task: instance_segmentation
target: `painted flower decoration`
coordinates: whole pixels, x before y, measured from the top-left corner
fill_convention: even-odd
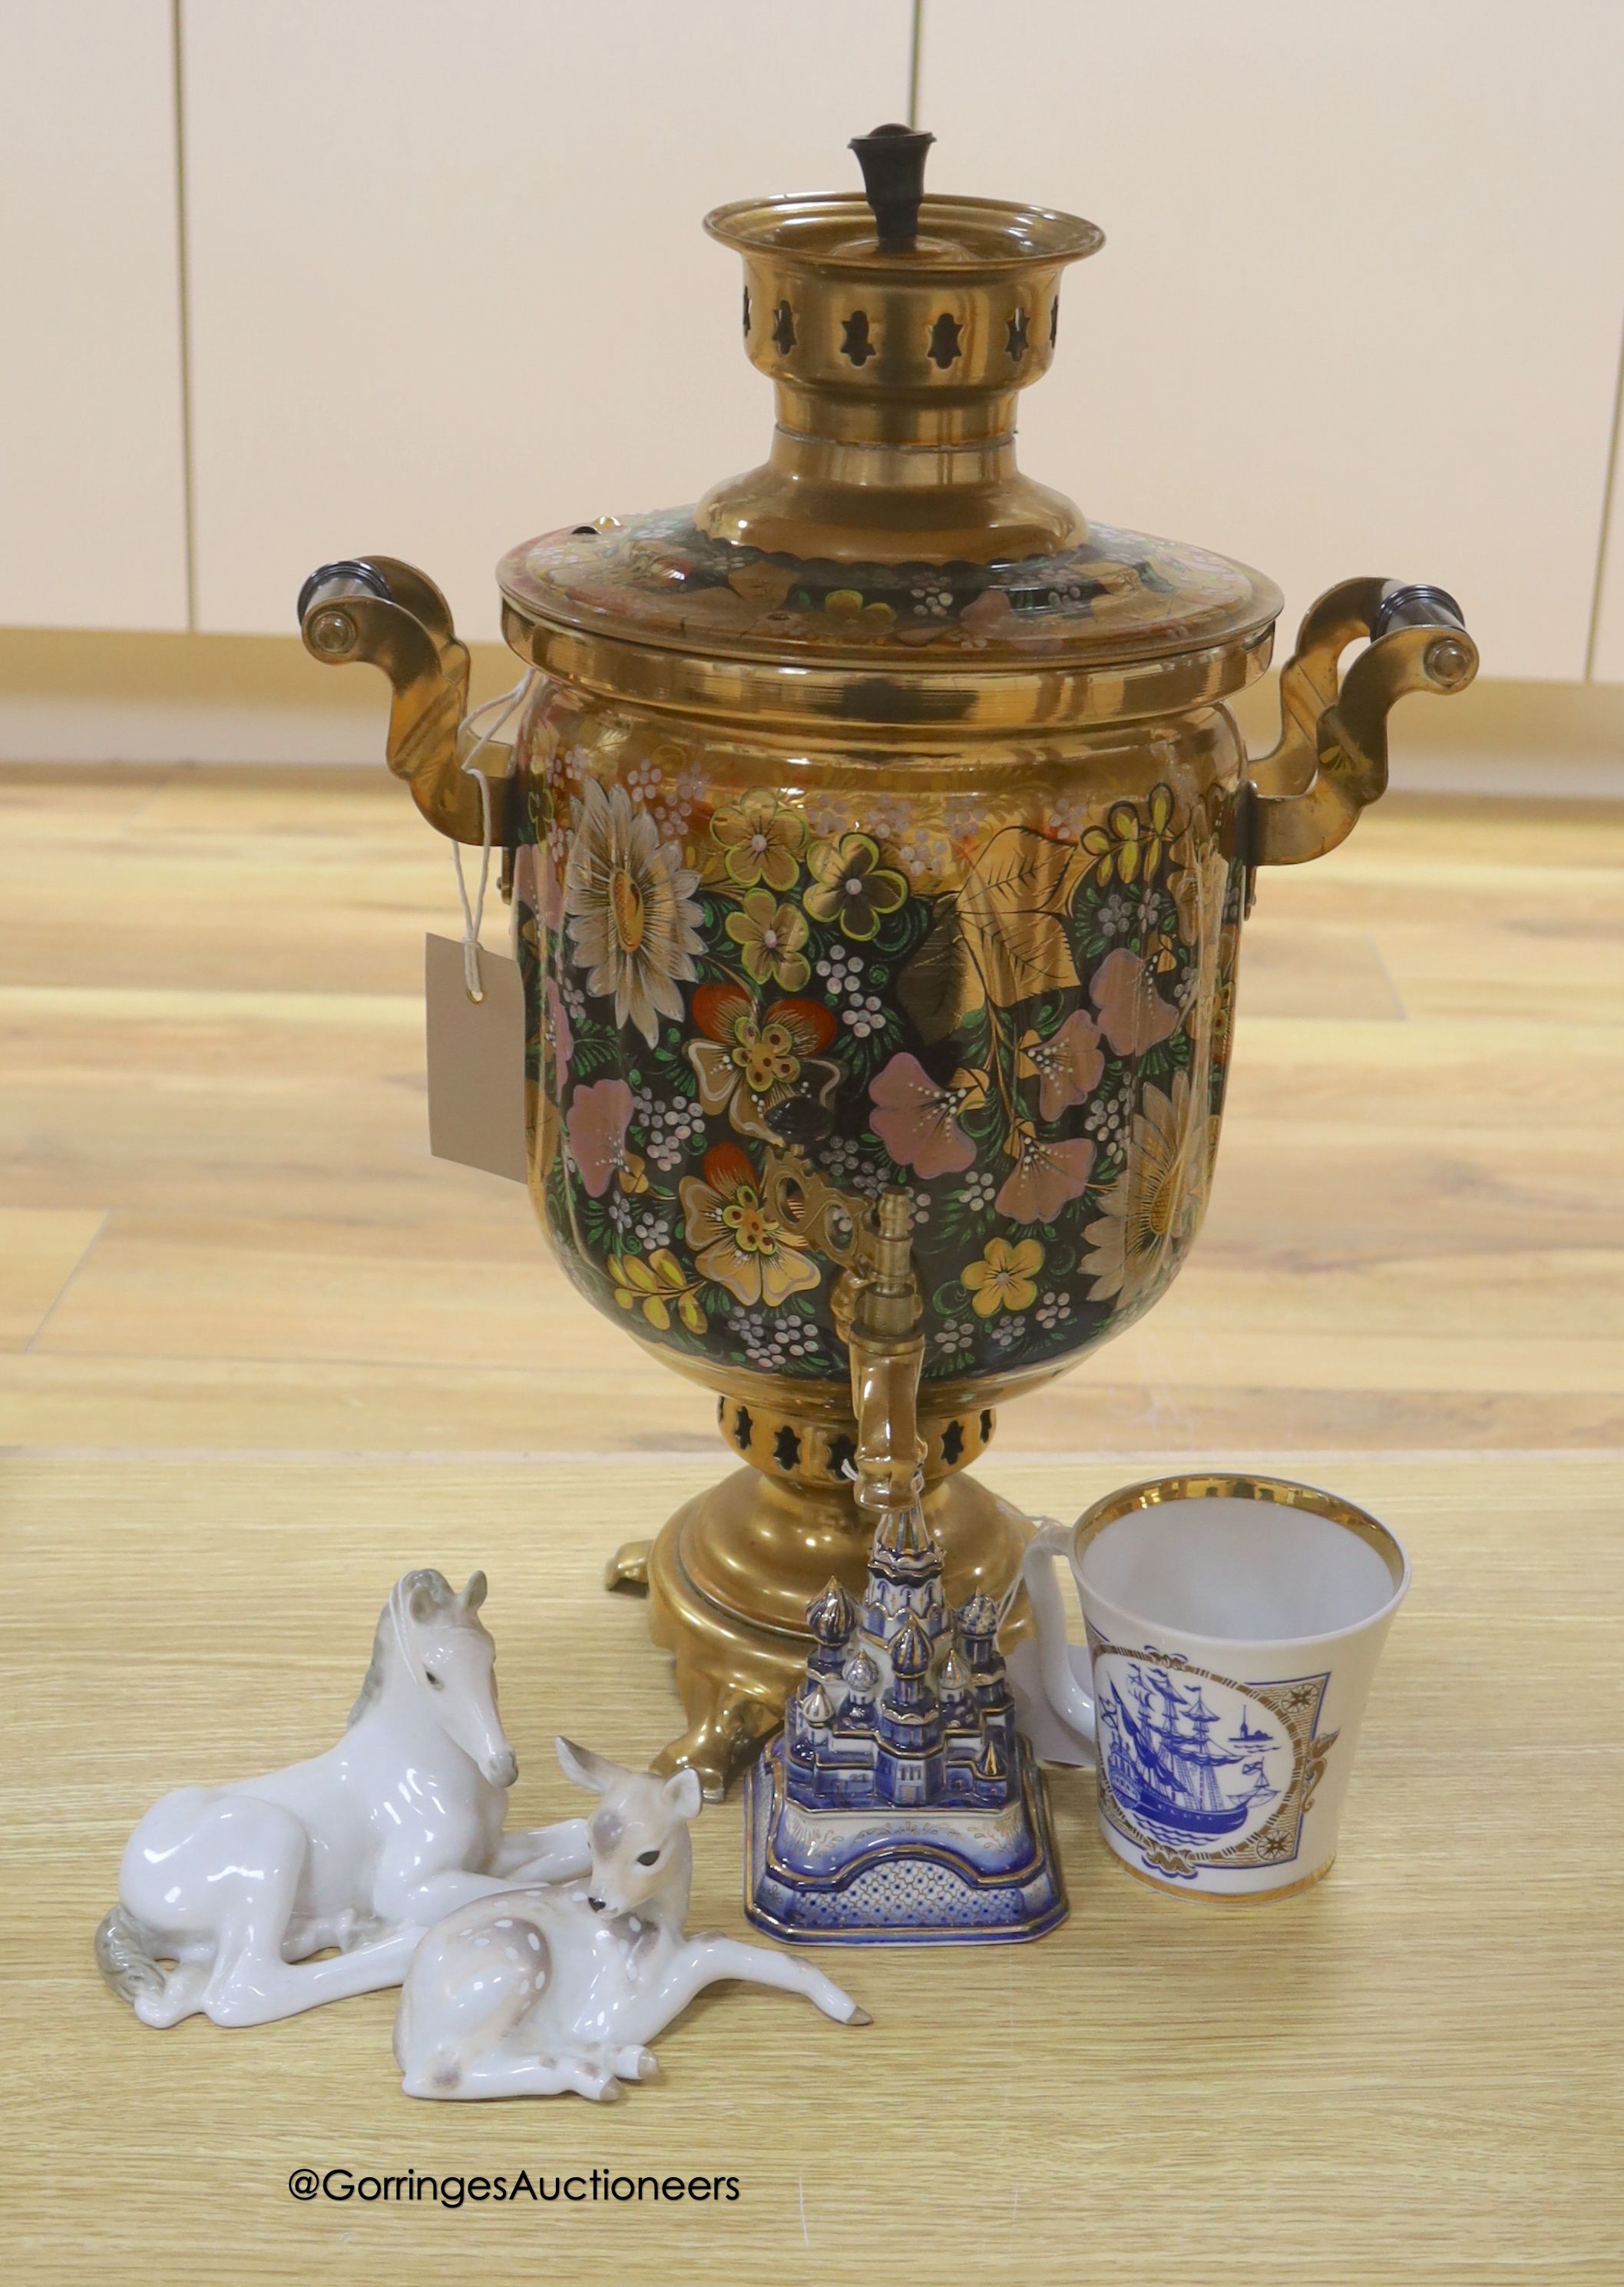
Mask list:
[[[783,1141],[769,1115],[797,1096],[826,1105],[840,1079],[839,1065],[818,1054],[836,1035],[836,1019],[821,1003],[797,998],[775,999],[763,1011],[755,999],[737,985],[707,985],[696,988],[690,1003],[691,1016],[704,1038],[689,1041],[686,1053],[698,1081],[701,1105],[707,1113],[726,1112],[737,1132],[772,1144]]]
[[[806,913],[821,923],[837,923],[844,936],[859,941],[871,940],[877,933],[882,919],[902,907],[909,892],[904,875],[882,866],[880,847],[871,836],[853,832],[813,843],[808,856],[808,870],[812,881],[803,899]]]
[[[1099,1045],[1099,1029],[1083,1010],[1076,1010],[1047,1039],[1033,1029],[1024,1033],[1018,1045],[1017,1078],[1038,1078],[1040,1117],[1051,1122],[1067,1109],[1087,1099],[1103,1074],[1105,1059]]]
[[[1080,1268],[1093,1279],[1090,1300],[1116,1298],[1119,1314],[1138,1313],[1152,1302],[1176,1268],[1178,1251],[1194,1234],[1204,1202],[1207,1167],[1201,1121],[1193,1112],[1187,1075],[1176,1073],[1170,1094],[1147,1085],[1130,1132],[1125,1173],[1102,1195],[1103,1216],[1084,1229],[1089,1248]]]
[[[999,1190],[994,1203],[997,1214],[1014,1223],[1052,1223],[1063,1207],[1087,1190],[1097,1149],[1093,1138],[1040,1138],[1029,1125],[1022,1122],[1015,1134],[1016,1166]]]
[[[714,1145],[703,1159],[703,1180],[685,1176],[679,1184],[688,1246],[701,1276],[724,1286],[741,1302],[777,1308],[793,1294],[817,1287],[822,1274],[801,1235],[765,1213],[755,1169],[742,1151],[733,1144]]]
[[[641,1158],[626,1151],[626,1137],[634,1106],[631,1090],[624,1080],[615,1078],[577,1088],[572,1099],[566,1121],[570,1151],[587,1191],[593,1198],[601,1197],[614,1178],[629,1194],[649,1188]]]
[[[806,825],[800,812],[764,788],[748,789],[736,803],[714,813],[709,828],[712,838],[722,851],[724,867],[728,879],[743,889],[764,885],[780,894],[791,889],[798,875],[800,857],[806,842]]]
[[[646,810],[633,810],[625,788],[617,785],[608,794],[590,776],[582,784],[566,869],[565,903],[576,965],[588,969],[587,991],[613,998],[617,1025],[633,1025],[651,1047],[656,1042],[660,1016],[680,1018],[683,1006],[678,983],[694,977],[693,956],[701,949],[699,906],[692,898],[699,876],[682,866],[677,843],[660,843],[655,821]]]
[[[947,1087],[934,1081],[912,1053],[896,1054],[869,1084],[874,1109],[869,1122],[894,1161],[925,1178],[967,1170],[976,1159],[976,1146],[958,1124],[958,1113],[986,1100],[986,1075],[961,1070]]]
[[[543,844],[537,856],[536,909],[544,926],[555,935],[563,928],[565,914],[565,898],[564,889],[551,851]]]
[[[556,980],[551,975],[545,980],[543,994],[543,1024],[544,1036],[552,1056],[555,1072],[552,1086],[555,1093],[560,1093],[566,1082],[574,1049],[573,1031],[567,1009]]]
[[[768,888],[752,889],[742,899],[741,908],[726,916],[725,933],[739,946],[745,971],[757,985],[775,983],[787,993],[796,993],[809,981],[812,970],[804,951],[810,934],[804,914],[793,905],[780,902]]]
[[[1017,1313],[1029,1308],[1037,1296],[1036,1275],[1042,1268],[1045,1250],[1035,1239],[1027,1238],[1013,1243],[999,1236],[989,1240],[980,1258],[966,1265],[960,1273],[961,1282],[971,1297],[971,1308],[979,1318],[989,1318],[1002,1309]]]
[[[1095,971],[1089,989],[1098,1016],[1099,1030],[1118,1056],[1136,1056],[1168,1039],[1179,1025],[1179,1011],[1157,993],[1153,972],[1141,955],[1123,946],[1108,953]]]
[[[866,602],[862,593],[856,590],[836,590],[824,597],[823,609],[828,619],[842,629],[850,629],[871,636],[883,636],[895,624],[896,614],[893,607],[883,601]]]
[[[647,1257],[610,1254],[606,1263],[616,1302],[625,1311],[639,1310],[646,1322],[661,1333],[669,1330],[673,1309],[685,1328],[695,1334],[704,1333],[708,1321],[693,1285],[686,1280],[681,1263],[669,1248],[661,1248]]]
[[[1080,848],[1093,862],[1089,871],[1103,886],[1114,879],[1128,886],[1137,879],[1153,882],[1160,869],[1172,835],[1175,804],[1171,789],[1164,784],[1153,787],[1143,810],[1129,802],[1114,803],[1107,811],[1104,823],[1089,827],[1080,837]]]

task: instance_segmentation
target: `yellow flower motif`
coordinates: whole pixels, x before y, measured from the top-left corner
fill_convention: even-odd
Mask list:
[[[891,606],[881,601],[866,603],[860,591],[856,590],[838,590],[826,596],[823,607],[825,614],[839,625],[877,635],[886,632],[895,621],[896,613]]]
[[[690,1286],[676,1256],[667,1248],[661,1248],[649,1257],[610,1255],[606,1262],[618,1305],[628,1312],[639,1309],[646,1322],[661,1333],[669,1329],[673,1305],[684,1326],[697,1335],[705,1333],[707,1320],[695,1287]]]
[[[806,825],[800,812],[764,788],[751,788],[741,795],[737,803],[715,813],[710,825],[711,837],[724,851],[724,866],[728,878],[741,887],[753,888],[761,883],[780,893],[791,889],[798,874],[800,856],[806,841]]]
[[[837,922],[845,937],[862,942],[876,936],[882,918],[898,910],[907,898],[908,886],[903,874],[881,866],[879,844],[869,835],[853,832],[814,843],[806,859],[812,882],[803,898],[807,914],[823,923]]]
[[[766,1213],[754,1167],[737,1145],[728,1143],[712,1147],[703,1160],[704,1181],[685,1176],[679,1184],[687,1245],[693,1254],[696,1269],[707,1278],[723,1286],[743,1304],[776,1310],[793,1294],[817,1288],[822,1276],[804,1235]]]
[[[743,967],[757,985],[773,982],[788,993],[797,992],[810,979],[811,969],[803,951],[810,933],[805,917],[795,906],[779,902],[768,888],[752,889],[742,899],[741,909],[728,915],[725,924],[726,935],[740,946]]]
[[[1152,882],[1160,870],[1172,837],[1174,795],[1165,784],[1153,787],[1143,811],[1128,801],[1112,804],[1104,824],[1089,827],[1080,837],[1080,848],[1094,861],[1090,870],[1102,885],[1114,878],[1129,886],[1138,878]]]
[[[1013,1245],[1000,1236],[988,1241],[981,1258],[965,1266],[960,1273],[961,1282],[971,1296],[973,1311],[985,1319],[1002,1309],[1017,1312],[1029,1308],[1037,1297],[1036,1276],[1044,1262],[1044,1249],[1036,1239],[1025,1238]]]

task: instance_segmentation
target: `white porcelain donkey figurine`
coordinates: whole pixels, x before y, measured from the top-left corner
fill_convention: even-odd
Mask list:
[[[601,1799],[589,1823],[590,1879],[483,1898],[452,1913],[423,1940],[404,1982],[393,2041],[408,2096],[463,2100],[571,2092],[601,2101],[619,2097],[622,2081],[654,2078],[658,2069],[647,2046],[705,1985],[730,1977],[801,1993],[835,2021],[863,2026],[869,2015],[812,1964],[716,1933],[685,1935],[693,1866],[688,1825],[702,1808],[700,1779],[689,1769],[667,1778],[628,1769],[560,1737],[556,1746],[566,1774]]]
[[[487,1583],[478,1571],[458,1595],[438,1571],[420,1570],[398,1581],[378,1620],[370,1666],[342,1740],[323,1754],[278,1771],[221,1786],[182,1788],[162,1798],[138,1824],[123,1855],[118,1903],[98,1929],[95,1951],[105,1978],[148,2026],[167,2027],[200,2010],[222,2026],[265,2023],[339,1998],[398,1984],[424,1932],[452,1909],[524,1879],[546,1880],[582,1874],[591,1862],[584,1820],[504,1835],[505,1797],[519,1768],[497,1713],[492,1640],[477,1616]]]

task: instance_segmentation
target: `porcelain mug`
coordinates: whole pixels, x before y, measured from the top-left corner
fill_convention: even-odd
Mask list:
[[[1044,1520],[1025,1554],[1024,1577],[1034,1611],[1043,1693],[1067,1727],[1092,1745],[1104,1839],[1133,1873],[1182,1894],[1228,1899],[1283,1894],[1312,1883],[1331,1865],[1359,1724],[1383,1641],[1409,1584],[1409,1563],[1397,1538],[1373,1517],[1334,1495],[1283,1479],[1207,1474],[1139,1483],[1093,1504],[1071,1528]],[[1086,1625],[1088,1650],[1071,1650],[1053,1559],[1069,1561]]]

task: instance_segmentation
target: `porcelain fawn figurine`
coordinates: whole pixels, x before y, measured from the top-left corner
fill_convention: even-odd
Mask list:
[[[342,1740],[324,1753],[278,1771],[220,1786],[181,1788],[158,1800],[137,1826],[123,1855],[118,1903],[98,1928],[95,1951],[103,1975],[147,2025],[166,2027],[200,2011],[222,2026],[265,2023],[337,1998],[399,1984],[424,1932],[452,1910],[522,1880],[548,1880],[582,1874],[590,1863],[584,1820],[504,1834],[505,1798],[519,1767],[497,1713],[493,1641],[477,1616],[487,1587],[480,1571],[457,1594],[438,1571],[420,1570],[397,1581],[378,1621],[370,1665]]]
[[[831,1979],[800,1959],[717,1933],[685,1935],[693,1863],[688,1829],[703,1800],[698,1775],[685,1769],[667,1778],[627,1769],[560,1737],[557,1749],[566,1774],[601,1799],[587,1826],[592,1857],[589,1881],[512,1890],[458,1909],[423,1940],[404,1982],[393,2041],[408,2096],[464,2100],[572,2092],[599,2101],[619,2098],[622,2083],[656,2076],[649,2044],[705,1985],[731,1977],[805,1995],[825,2015],[851,2025],[872,2021]]]

